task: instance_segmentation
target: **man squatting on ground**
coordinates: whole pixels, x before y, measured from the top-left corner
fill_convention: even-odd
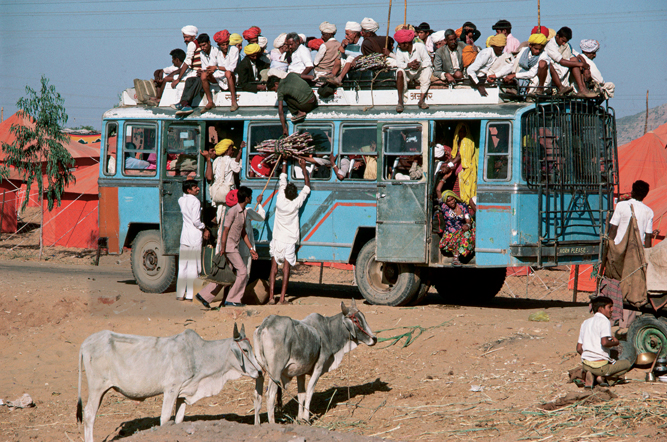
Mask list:
[[[251,202],[252,190],[242,185],[238,190],[238,204],[227,210],[224,220],[224,227],[221,244],[221,253],[234,268],[236,272],[236,279],[228,294],[225,306],[230,306],[241,307],[246,306],[241,301],[245,291],[249,276],[246,265],[239,251],[239,244],[242,239],[250,250],[250,254],[253,260],[259,259],[257,253],[254,249],[248,237],[246,229],[246,206]]]
[[[270,244],[271,268],[269,284],[269,304],[276,304],[274,297],[274,289],[277,266],[283,263],[283,277],[281,293],[279,303],[284,305],[287,286],[289,280],[290,268],[296,264],[295,247],[300,238],[299,219],[299,211],[311,191],[309,174],[304,160],[300,158],[299,163],[304,176],[304,187],[299,194],[296,187],[293,183],[287,183],[287,164],[283,161],[279,182],[279,189],[277,194],[274,225]]]
[[[201,207],[200,202],[197,196],[200,190],[197,182],[192,180],[187,180],[183,182],[183,195],[179,198],[178,202],[181,209],[183,219],[179,253],[179,269],[177,283],[177,300],[192,300],[194,293],[194,281],[199,276],[202,239],[208,239],[209,232],[201,221]]]
[[[604,384],[608,380],[616,380],[631,369],[633,362],[626,360],[615,360],[610,357],[609,349],[620,344],[618,340],[612,336],[610,319],[612,314],[613,302],[609,297],[600,296],[593,299],[591,303],[591,310],[595,316],[584,321],[581,327],[576,350],[581,356],[583,368],[586,373],[585,387],[593,388],[595,383]]]
[[[623,240],[631,219],[633,208],[644,247],[649,248],[652,246],[654,212],[646,205],[642,201],[648,195],[650,187],[649,184],[641,180],[637,180],[632,184],[631,199],[626,201],[622,201],[617,204],[610,222],[609,236],[617,245]]]

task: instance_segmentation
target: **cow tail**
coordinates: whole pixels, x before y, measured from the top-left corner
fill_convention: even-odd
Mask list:
[[[81,423],[83,419],[82,407],[81,392],[82,370],[82,360],[83,356],[80,350],[79,359],[79,365],[78,388],[78,399],[77,404],[76,415],[77,423]]]

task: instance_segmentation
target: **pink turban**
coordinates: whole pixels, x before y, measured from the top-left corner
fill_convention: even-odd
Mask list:
[[[213,39],[217,44],[221,44],[225,42],[229,42],[230,38],[230,34],[228,30],[221,30],[223,31],[219,31],[214,35]]]
[[[414,31],[407,29],[397,31],[394,35],[394,40],[398,43],[408,43],[413,41],[415,36],[415,35]]]
[[[254,26],[243,32],[243,38],[247,40],[253,39],[258,37],[261,33],[261,29],[256,26]]]
[[[539,27],[539,29],[536,25],[532,30],[531,32],[531,36],[533,34],[542,33],[544,36],[548,38],[549,34],[549,30],[547,27],[543,26]]]
[[[312,50],[318,51],[321,45],[325,43],[324,42],[322,39],[313,39],[308,42],[307,46]]]

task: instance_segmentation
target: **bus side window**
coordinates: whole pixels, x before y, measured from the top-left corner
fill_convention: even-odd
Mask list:
[[[167,134],[167,147],[166,176],[197,176],[200,145],[199,140],[199,126],[177,126],[173,125],[169,127]]]
[[[129,123],[125,125],[125,133],[123,141],[123,173],[127,176],[156,176],[157,154],[157,126],[153,124],[141,123]]]
[[[485,167],[486,171],[485,176],[487,181],[501,180],[505,181],[509,180],[511,176],[510,172],[511,134],[511,125],[508,121],[501,123],[490,123],[487,128],[486,145],[486,156]]]
[[[275,164],[270,164],[262,161],[267,155],[257,151],[257,146],[267,140],[275,140],[281,138],[283,131],[281,123],[251,123],[248,129],[247,152],[246,176],[251,179],[256,179],[267,178],[270,174]],[[280,171],[274,172],[273,178],[278,178]]]
[[[298,124],[295,131],[299,133],[307,132],[313,137],[314,153],[308,156],[318,164],[307,162],[307,168],[311,179],[318,180],[329,180],[331,177],[331,168],[328,164],[330,155],[332,151],[334,129],[333,124],[313,124]],[[303,180],[303,173],[298,165],[292,166],[292,179]]]
[[[383,129],[384,158],[383,171],[384,180],[418,181],[424,178],[422,166],[422,130],[421,126],[390,126]]]
[[[115,122],[109,122],[106,127],[105,146],[103,169],[105,175],[113,176],[116,172],[117,149],[118,139],[118,124]]]
[[[377,123],[370,124],[343,124],[341,130],[338,164],[339,170],[347,170],[345,179],[376,180],[377,176]]]

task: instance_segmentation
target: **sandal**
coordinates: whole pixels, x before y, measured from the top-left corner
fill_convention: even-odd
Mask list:
[[[403,104],[399,104],[398,106],[397,104],[396,111],[398,113],[402,113],[404,110],[404,106]]]
[[[425,102],[421,102],[419,105],[419,108],[423,109],[426,110],[424,109],[429,109],[429,107]]]

